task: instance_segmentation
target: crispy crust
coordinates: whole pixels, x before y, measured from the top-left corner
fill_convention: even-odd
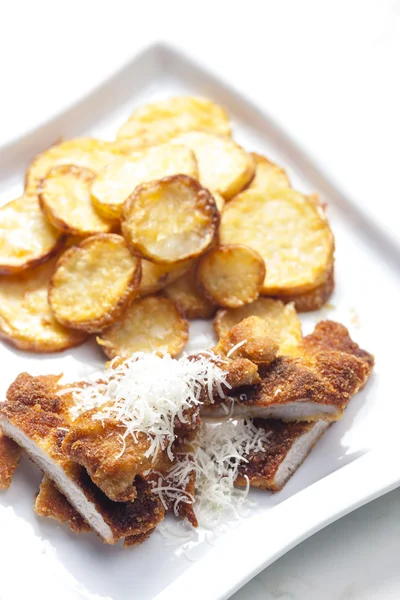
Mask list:
[[[49,285],[49,303],[58,321],[65,326],[92,333],[100,331],[118,319],[124,312],[135,296],[139,287],[141,275],[141,261],[130,254],[122,237],[116,234],[98,234],[84,239],[80,244],[69,249],[61,257],[57,263],[56,268]],[[115,272],[117,268],[120,270],[118,280]],[[93,312],[95,300],[97,305],[97,312]],[[96,261],[91,256],[91,252],[95,252]],[[91,294],[91,282],[94,287],[93,294]],[[121,290],[121,280],[125,284]],[[117,250],[119,250],[119,256],[117,260]],[[98,250],[103,246],[102,251]]]
[[[168,298],[156,295],[135,300],[118,321],[102,332],[97,338],[97,342],[109,358],[121,357],[127,358],[137,351],[167,353],[174,357],[182,351],[188,340],[188,323],[174,303]],[[152,333],[154,328],[156,332]]]
[[[84,469],[69,459],[61,447],[71,424],[66,417],[68,407],[65,403],[63,397],[57,395],[57,382],[60,376],[43,376],[33,377],[26,373],[21,373],[7,391],[7,399],[0,407],[0,428],[6,420],[20,430],[58,465],[72,482],[79,486],[84,495],[94,506],[94,510],[100,513],[112,532],[112,539],[103,540],[109,543],[115,543],[118,539],[131,535],[140,535],[155,527],[158,522],[162,520],[164,513],[161,503],[151,491],[150,486],[140,477],[135,482],[137,497],[135,502],[114,502],[107,498],[101,490],[95,486]]]
[[[92,235],[98,233],[109,233],[113,227],[113,223],[105,220],[96,213],[92,205],[90,191],[90,187],[96,176],[94,172],[86,168],[69,165],[57,165],[51,169],[39,183],[37,191],[41,208],[53,226],[69,235]],[[76,222],[78,214],[80,221]]]
[[[294,308],[293,304],[284,305],[281,301],[275,300],[271,298],[260,297],[253,303],[237,309],[222,309],[218,310],[213,322],[215,332],[219,338],[226,336],[232,327],[240,323],[242,320],[251,316],[255,316],[263,318],[267,324],[271,337],[276,338],[279,343],[279,355],[286,355],[291,354],[292,350],[300,344],[302,337],[301,324]]]
[[[334,274],[334,269],[333,266],[325,281],[315,289],[305,293],[296,295],[285,295],[277,296],[276,299],[280,300],[286,304],[292,302],[294,303],[295,307],[298,312],[308,312],[318,310],[324,306],[324,305],[329,299],[333,292],[335,287]]]
[[[172,264],[199,256],[213,243],[217,233],[220,217],[212,194],[197,181],[187,175],[174,175],[138,186],[125,202],[123,212],[122,232],[132,252],[140,257],[164,264]],[[169,213],[168,222],[164,217]]]
[[[281,490],[287,480],[301,464],[298,464],[294,469],[289,471],[287,478],[280,483],[275,479],[279,468],[282,465],[296,441],[302,436],[308,433],[315,427],[316,423],[304,422],[296,422],[286,423],[275,420],[254,419],[254,426],[264,430],[268,437],[267,443],[263,444],[263,451],[253,452],[246,456],[247,462],[242,464],[239,469],[239,475],[235,483],[241,487],[246,487],[248,481],[252,487],[275,491]],[[314,445],[326,430],[322,429],[320,435],[315,437],[312,444],[307,448],[307,452],[304,456],[302,462],[311,451]]]
[[[46,476],[44,476],[37,496],[35,502],[34,508],[37,515],[45,517],[52,518],[61,523],[67,523],[72,531],[76,533],[91,532],[92,530],[90,526],[69,502],[63,494],[58,489],[54,483]]]
[[[286,417],[278,416],[284,420],[337,420],[341,417],[351,397],[364,386],[371,372],[374,360],[372,355],[361,349],[351,339],[346,328],[336,322],[324,321],[317,326],[314,333],[306,337],[303,345],[299,348],[297,357],[279,357],[263,371],[261,384],[243,391],[233,405],[242,416],[253,416],[278,409],[287,405],[297,404],[300,409],[304,402],[312,403],[313,411],[305,416],[290,415]],[[203,412],[207,416],[220,413],[217,403]],[[328,406],[330,410],[324,411],[323,406]]]
[[[49,261],[58,254],[65,244],[66,238],[50,224],[40,209],[39,201],[36,196],[23,196],[8,203],[0,208],[0,245],[1,249],[0,260],[0,275],[16,275]],[[19,249],[19,258],[7,256],[7,245],[11,252]],[[30,246],[26,246],[29,239],[33,240]],[[8,238],[11,234],[12,239]]]
[[[211,301],[206,298],[198,288],[196,284],[196,272],[194,268],[190,270],[173,282],[165,287],[163,293],[171,300],[175,303],[186,319],[207,319],[213,316],[216,310],[216,306]]]
[[[149,446],[148,438],[143,434],[137,436],[137,443],[131,435],[125,438],[124,447],[121,441],[124,429],[119,422],[114,419],[109,418],[102,421],[92,419],[99,409],[95,409],[85,412],[75,420],[65,438],[63,444],[63,450],[70,459],[85,467],[93,482],[112,500],[116,502],[134,501],[137,496],[137,491],[134,483],[135,477],[152,468],[157,468],[157,462],[153,463],[152,457],[147,458],[145,454]],[[158,460],[162,460],[162,452]]]
[[[276,358],[279,347],[277,341],[270,333],[268,326],[264,319],[256,316],[250,316],[240,322],[231,329],[226,336],[222,337],[218,343],[213,349],[215,354],[225,356],[235,348],[238,344],[242,344],[232,353],[232,358],[245,358],[255,363],[266,366],[273,362]]]
[[[197,268],[197,283],[201,290],[208,299],[215,304],[224,307],[236,308],[254,302],[257,298],[265,278],[266,270],[262,257],[254,250],[247,246],[237,245],[224,245],[213,248],[200,258]]]
[[[20,459],[22,455],[22,449],[10,438],[6,436],[0,431],[0,489],[8,489],[11,483],[12,478],[17,468]]]

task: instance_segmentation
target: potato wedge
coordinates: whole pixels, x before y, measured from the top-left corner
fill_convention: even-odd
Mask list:
[[[224,307],[234,308],[254,302],[257,298],[264,281],[266,271],[264,261],[258,253],[247,246],[235,245],[216,246],[200,258],[197,269],[197,282],[206,297],[215,304]]]
[[[40,352],[54,352],[64,350],[82,343],[88,337],[84,332],[68,329],[57,322],[48,303],[48,285],[55,268],[55,260],[19,275],[0,277],[0,335],[18,348],[29,351]]]
[[[145,259],[141,260],[142,275],[139,287],[138,297],[143,297],[157,292],[163,289],[165,286],[179,278],[187,271],[188,271],[193,264],[193,260],[184,261],[170,265],[166,265],[154,263]]]
[[[289,355],[293,349],[297,347],[302,341],[302,337],[301,324],[299,320],[293,304],[284,304],[283,302],[269,298],[264,298],[260,297],[254,303],[235,309],[219,309],[215,317],[213,324],[217,335],[221,338],[227,336],[231,328],[250,316],[257,316],[263,318],[266,322],[271,332],[271,336],[275,338],[279,341],[279,355]]]
[[[290,181],[286,172],[284,169],[273,163],[263,156],[256,153],[251,153],[256,165],[255,176],[247,189],[254,189],[263,192],[268,193],[291,187]]]
[[[37,189],[40,203],[42,209],[53,226],[71,235],[84,236],[99,233],[107,233],[111,231],[114,223],[99,216],[93,207],[90,189],[93,181],[96,176],[94,172],[82,167],[71,165],[59,165],[52,168],[40,182]]]
[[[138,290],[141,274],[141,260],[131,255],[122,237],[115,234],[98,234],[83,240],[80,244],[69,249],[60,258],[50,282],[49,293],[49,303],[58,321],[64,325],[92,333],[100,331],[117,319],[132,301]]]
[[[119,357],[127,358],[136,352],[156,352],[160,354],[167,353],[174,357],[183,349],[188,339],[188,323],[182,316],[174,303],[167,298],[160,296],[149,296],[134,301],[122,316],[120,320],[101,333],[97,340],[109,358]]]
[[[323,283],[313,290],[297,295],[282,295],[278,298],[285,303],[293,302],[297,311],[300,312],[308,312],[320,309],[326,304],[334,290],[335,285],[334,282],[334,270],[333,267],[327,278]]]
[[[41,210],[37,196],[22,196],[0,207],[0,274],[15,274],[39,265],[51,259],[62,247],[65,241],[65,237],[51,225]]]
[[[334,241],[332,232],[322,210],[300,193],[288,188],[269,194],[255,190],[247,190],[239,195],[226,206],[222,214],[219,234],[220,244],[243,244],[252,247],[263,257],[267,271],[261,293],[266,295],[299,294],[314,289],[325,281],[333,263]]]
[[[194,266],[189,271],[172,283],[165,287],[163,293],[176,304],[178,308],[185,318],[190,319],[195,319],[202,318],[207,319],[213,316],[217,307],[208,299],[204,295],[197,287],[196,278],[196,271]]]
[[[97,211],[106,218],[120,218],[125,200],[134,192],[135,188],[139,185],[171,175],[180,174],[185,174],[197,179],[198,173],[196,158],[191,150],[182,146],[167,144],[163,144],[129,156],[121,157],[114,161],[102,170],[92,185],[91,190],[93,201]]]
[[[173,139],[173,143],[188,147],[194,152],[198,165],[200,182],[209,189],[219,193],[227,200],[239,193],[251,182],[255,173],[255,162],[252,156],[228,137],[200,131],[191,131],[180,135]]]
[[[124,204],[122,232],[129,246],[134,253],[153,262],[169,264],[196,257],[205,251],[211,244],[215,238],[219,222],[219,214],[211,193],[192,178],[185,175],[175,175],[139,186]]]
[[[25,182],[25,189],[26,193],[31,194],[35,193],[37,186],[51,168],[57,165],[66,164],[79,166],[88,168],[97,174],[104,166],[111,162],[121,154],[114,146],[112,142],[103,141],[91,138],[76,138],[71,140],[67,140],[52,146],[36,157],[27,170]]]
[[[231,132],[229,118],[224,109],[208,99],[199,97],[182,96],[146,105],[134,111],[128,120],[118,131],[117,138],[129,138],[132,148],[139,149],[165,142],[182,132],[193,130],[200,130],[223,134],[229,136]]]

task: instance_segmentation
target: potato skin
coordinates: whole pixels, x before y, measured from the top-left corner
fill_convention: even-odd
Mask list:
[[[126,247],[124,240],[121,235],[113,234],[98,234],[84,239],[81,243],[68,249],[60,258],[57,263],[55,271],[50,281],[49,288],[49,302],[58,321],[65,326],[71,328],[93,333],[101,331],[119,318],[133,300],[138,290],[141,276],[141,265],[140,260],[133,258],[134,264],[134,268],[130,279],[127,283],[125,290],[110,308],[97,316],[96,318],[80,319],[69,318],[59,312],[56,304],[62,304],[57,297],[58,277],[60,269],[67,266],[72,257],[77,253],[90,249],[91,245],[99,243],[110,244],[115,246]],[[110,280],[103,282],[107,285],[110,285]],[[91,284],[88,280],[88,289]]]
[[[254,302],[258,297],[265,278],[266,270],[264,262],[260,255],[254,250],[246,246],[240,245],[221,245],[213,248],[200,258],[197,268],[197,284],[202,293],[213,303],[222,307],[235,308]],[[226,286],[228,276],[229,278],[228,285]],[[219,282],[221,287],[218,289]]]
[[[61,251],[66,242],[66,237],[58,231],[50,224],[41,210],[37,196],[25,196],[25,195],[9,202],[0,208],[0,243],[2,239],[7,240],[7,234],[3,237],[2,232],[3,228],[5,229],[7,211],[14,211],[16,215],[27,213],[26,222],[22,221],[20,228],[22,237],[31,233],[25,228],[35,221],[31,217],[27,215],[36,214],[37,226],[37,231],[32,231],[32,236],[39,236],[47,229],[47,235],[52,238],[52,242],[49,240],[44,248],[36,254],[32,251],[30,256],[26,253],[24,261],[14,265],[12,259],[9,263],[0,256],[0,275],[16,275],[23,272],[37,267],[49,261]],[[15,225],[12,231],[15,231]]]
[[[152,295],[134,301],[120,319],[105,330],[98,336],[96,341],[102,348],[107,357],[111,359],[117,357],[127,358],[137,351],[157,351],[157,343],[161,352],[159,336],[150,349],[136,342],[134,337],[135,333],[141,334],[140,327],[145,328],[148,335],[146,345],[151,338],[151,329],[146,329],[146,315],[150,315],[151,325],[155,323],[157,316],[161,319],[170,319],[174,321],[169,328],[173,333],[173,338],[168,334],[170,339],[161,344],[161,348],[168,347],[168,353],[172,356],[176,356],[184,347],[188,339],[188,324],[176,305],[169,299],[160,295]],[[127,337],[132,340],[132,347],[127,351],[127,344],[120,340],[126,336],[125,331],[129,331]],[[132,323],[128,322],[137,319],[137,325],[132,328]]]
[[[214,198],[210,192],[194,179],[185,175],[174,175],[138,186],[124,204],[123,211],[122,233],[132,253],[140,257],[162,264],[172,264],[195,258],[207,250],[215,240],[217,235],[220,217]],[[164,198],[181,195],[190,198],[180,209],[176,208],[176,217],[189,219],[196,210],[200,212],[205,222],[199,227],[198,236],[199,244],[187,251],[181,250],[182,242],[176,241],[177,249],[174,254],[168,254],[161,249],[155,250],[153,244],[145,240],[139,226],[139,218],[148,224],[150,217],[155,219],[154,228],[161,228],[167,225],[165,216],[161,219],[154,215],[154,207],[142,206],[146,202],[146,198],[149,194],[154,198],[158,193]],[[168,247],[171,248],[171,239],[175,232],[170,234]],[[162,205],[163,200],[158,204]]]
[[[215,314],[217,307],[208,299],[203,295],[198,286],[196,280],[196,268],[195,266],[179,278],[165,287],[162,293],[174,302],[184,317],[188,319],[206,319],[210,318]]]

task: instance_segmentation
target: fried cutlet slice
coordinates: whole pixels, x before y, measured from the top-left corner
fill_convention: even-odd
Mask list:
[[[352,341],[346,328],[339,324],[331,321],[324,321],[317,326],[314,332],[305,338],[297,356],[293,357],[280,356],[264,370],[261,384],[241,391],[233,400],[225,399],[224,406],[217,402],[203,408],[202,415],[208,417],[218,417],[229,412],[235,417],[262,418],[272,418],[287,421],[316,421],[320,419],[331,421],[340,419],[351,397],[364,386],[371,372],[374,360],[372,355],[362,349]]]
[[[153,456],[146,457],[146,453],[150,445],[149,439],[145,434],[137,433],[135,438],[131,435],[122,437],[125,430],[121,423],[113,418],[105,418],[101,420],[92,418],[102,409],[95,409],[84,412],[73,423],[63,442],[63,450],[70,459],[85,467],[93,482],[112,500],[118,502],[135,501],[137,492],[134,482],[136,476],[153,469],[158,469],[159,464],[163,459],[163,454],[161,450],[155,460]]]
[[[215,354],[225,356],[231,356],[246,359],[258,365],[268,365],[276,358],[279,350],[278,340],[272,334],[265,320],[257,316],[249,316],[235,325],[220,339],[218,343],[213,349]]]
[[[51,518],[61,523],[67,523],[72,531],[76,533],[93,532],[93,530],[80,514],[47,476],[44,476],[35,503],[35,512],[40,516]],[[137,534],[126,537],[124,541],[124,546],[129,547],[133,545],[138,545],[148,539],[155,529],[155,526],[141,533],[139,524]]]
[[[0,431],[0,489],[8,489],[11,483],[12,478],[17,467],[22,454],[22,450],[13,440],[6,436]]]
[[[19,445],[24,448],[32,459],[51,480],[100,537],[107,543],[113,544],[121,538],[131,535],[142,535],[161,521],[164,515],[164,510],[160,501],[151,491],[150,485],[139,477],[135,482],[137,496],[134,502],[115,503],[108,498],[93,483],[85,470],[66,456],[62,449],[62,443],[70,426],[62,396],[57,396],[57,383],[59,378],[55,376],[45,376],[33,377],[23,372],[11,385],[7,393],[7,398],[0,408],[0,428]]]
[[[61,523],[67,523],[72,531],[76,533],[89,532],[93,530],[75,508],[70,503],[62,493],[58,489],[53,482],[46,476],[44,476],[40,486],[39,492],[35,501],[35,512],[40,516],[52,518]]]
[[[239,469],[239,475],[236,481],[236,485],[245,487],[248,481],[250,486],[268,490],[277,491],[283,488],[287,481],[295,472],[303,462],[317,442],[329,426],[329,422],[321,420],[314,422],[296,422],[286,423],[275,420],[254,419],[254,425],[267,433],[267,442],[263,444],[263,451],[252,452],[245,456],[247,462],[242,464]]]

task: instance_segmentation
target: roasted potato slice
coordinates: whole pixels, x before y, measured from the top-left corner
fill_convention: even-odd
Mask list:
[[[252,156],[228,137],[200,131],[191,131],[177,136],[172,142],[187,147],[194,152],[198,165],[200,182],[206,187],[222,195],[227,201],[244,189],[251,181],[255,173],[255,162]]]
[[[60,232],[51,225],[41,210],[37,196],[23,196],[8,203],[0,208],[0,274],[15,274],[27,269],[37,266],[51,259],[63,246],[65,239]]]
[[[263,260],[257,252],[247,246],[235,245],[227,245],[213,248],[200,258],[197,269],[197,280],[200,287],[206,297],[219,306],[235,308],[255,301],[258,297],[265,278],[265,265]]]
[[[271,332],[271,336],[279,341],[279,354],[282,355],[290,354],[292,349],[297,347],[301,343],[302,337],[301,324],[299,320],[293,304],[285,304],[278,300],[260,297],[253,303],[239,308],[231,309],[219,309],[214,319],[214,328],[217,335],[221,338],[226,337],[232,328],[243,320],[251,316],[257,316],[263,318],[266,322]]]
[[[286,172],[284,169],[273,163],[263,156],[255,153],[251,153],[256,165],[255,175],[248,189],[254,189],[262,192],[269,193],[281,189],[291,187],[290,181]]]
[[[97,174],[104,166],[111,162],[121,154],[111,142],[89,138],[76,138],[53,145],[35,158],[29,167],[26,175],[25,186],[25,191],[30,194],[35,193],[37,186],[51,168],[57,165],[66,164],[79,166],[88,168]]]
[[[122,232],[133,253],[158,263],[169,264],[196,257],[205,251],[211,244],[215,238],[219,222],[219,214],[212,194],[192,178],[184,175],[175,175],[141,185],[137,188],[124,205]]]
[[[165,142],[182,132],[193,130],[200,130],[223,134],[229,136],[231,132],[229,118],[224,109],[208,99],[199,97],[189,97],[181,96],[154,103],[141,107],[134,111],[128,120],[120,129],[117,135],[118,139],[128,138],[132,148],[139,149]]]
[[[82,343],[87,337],[85,333],[66,328],[57,322],[48,303],[48,287],[51,276],[55,268],[55,260],[20,275],[0,277],[0,335],[19,349],[37,352],[52,352],[64,350]]]
[[[266,295],[299,294],[314,289],[325,281],[332,267],[334,250],[334,238],[323,211],[306,197],[291,189],[283,189],[270,195],[256,190],[248,190],[239,195],[226,206],[222,214],[219,234],[220,244],[243,244],[252,247],[263,257],[267,270],[261,293]]]
[[[141,262],[142,274],[139,288],[138,297],[143,297],[157,292],[163,289],[167,285],[182,276],[193,264],[193,260],[183,261],[176,264],[168,265],[154,263],[143,258]]]
[[[188,323],[182,316],[174,303],[167,298],[160,296],[149,296],[134,301],[122,316],[120,320],[109,327],[97,338],[97,342],[101,345],[105,353],[109,358],[120,357],[127,358],[136,352],[156,352],[160,354],[167,353],[174,357],[183,349],[188,339]]]
[[[57,320],[64,325],[92,333],[100,331],[118,318],[130,303],[138,291],[141,273],[140,259],[131,255],[122,237],[115,234],[98,234],[83,240],[80,244],[69,249],[60,258],[50,282],[49,295],[49,302]]]
[[[315,289],[305,293],[296,295],[282,295],[278,298],[285,303],[293,302],[297,311],[300,312],[308,312],[320,309],[327,302],[334,290],[334,270],[332,266],[332,269],[325,281]]]
[[[71,235],[83,236],[98,233],[107,233],[111,231],[113,223],[104,219],[98,215],[93,206],[90,189],[96,173],[85,168],[72,165],[59,165],[52,168],[40,182],[37,189],[42,209],[53,226]]]
[[[211,192],[215,202],[217,208],[220,214],[223,211],[225,204],[226,203],[224,198],[217,192],[211,191],[213,192]]]
[[[178,279],[165,287],[163,293],[175,303],[181,312],[187,319],[208,318],[212,317],[216,310],[216,306],[208,299],[204,295],[197,287],[195,268],[193,268]]]
[[[101,171],[92,185],[91,191],[94,205],[100,214],[107,218],[120,218],[124,202],[134,191],[138,185],[163,178],[170,175],[185,174],[197,179],[198,175],[197,162],[193,152],[187,148],[170,144],[163,144],[126,157],[121,157],[110,164]]]

